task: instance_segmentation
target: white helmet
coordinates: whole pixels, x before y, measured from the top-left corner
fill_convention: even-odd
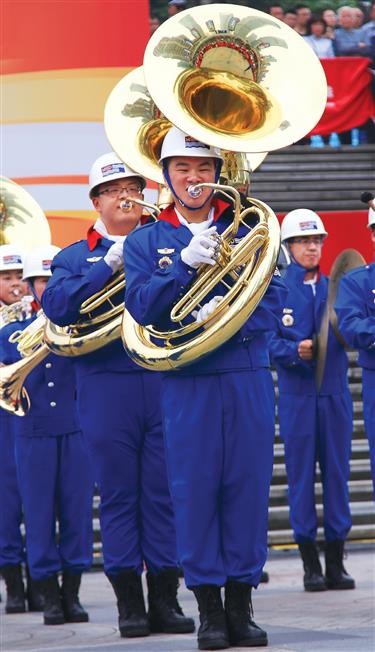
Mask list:
[[[12,244],[6,244],[0,246],[0,271],[21,270],[23,269],[23,260],[26,253],[18,245]]]
[[[89,176],[89,195],[91,199],[94,195],[93,190],[102,183],[109,181],[131,177],[137,177],[140,181],[143,190],[147,184],[145,178],[128,167],[124,162],[120,160],[114,152],[110,152],[99,157],[94,163],[91,168]]]
[[[371,207],[370,206],[368,213],[368,228],[370,228],[375,227],[375,210]]]
[[[44,245],[27,252],[24,259],[24,267],[23,280],[30,280],[31,278],[43,276],[44,277],[51,276],[51,266],[53,259],[61,249],[54,245]]]
[[[295,209],[286,214],[281,225],[281,241],[284,242],[293,237],[300,236],[320,235],[327,236],[327,232],[321,219],[317,213],[309,209]]]
[[[160,158],[158,162],[161,163],[164,159],[175,156],[201,157],[214,158],[223,161],[223,158],[218,148],[205,144],[188,135],[176,127],[171,127],[163,141]]]

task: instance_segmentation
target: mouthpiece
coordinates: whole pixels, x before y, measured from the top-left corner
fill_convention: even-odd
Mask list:
[[[133,205],[131,201],[127,200],[128,201],[123,201],[120,203],[120,207],[124,212],[128,212],[132,209],[132,205]]]
[[[199,197],[202,194],[203,190],[202,188],[194,186],[195,185],[190,185],[187,190],[188,193],[190,197],[195,198]]]

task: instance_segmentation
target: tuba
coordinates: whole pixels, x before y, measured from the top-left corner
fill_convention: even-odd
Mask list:
[[[42,244],[50,244],[51,240],[50,231],[47,219],[41,208],[29,193],[23,188],[9,179],[0,177],[0,244],[18,243],[26,250]],[[9,412],[22,416],[29,410],[30,402],[27,392],[23,386],[25,378],[48,353],[48,349],[43,344],[43,331],[45,319],[37,318],[26,330],[11,334],[10,341],[16,343],[23,359],[14,363],[0,368],[0,407]],[[15,320],[22,321],[30,316],[27,304],[24,299],[3,309],[1,314],[2,326]]]
[[[228,152],[229,170],[249,168],[248,158],[283,147],[298,141],[314,127],[324,110],[327,88],[324,72],[315,54],[299,35],[278,20],[257,10],[235,5],[214,4],[180,12],[161,25],[151,38],[146,49],[143,68],[144,82],[139,71],[134,71],[118,83],[108,100],[105,113],[106,132],[113,148],[121,158],[158,182],[162,172],[157,168],[158,179],[153,177],[163,138],[171,123],[199,141],[221,148],[222,152]],[[229,184],[198,184],[190,190],[197,193],[204,185],[224,194],[234,206],[234,220],[221,237],[215,267],[202,265],[195,280],[171,311],[170,320],[176,325],[165,333],[152,326],[139,326],[125,308],[122,327],[123,342],[128,353],[141,367],[157,370],[178,369],[193,362],[221,345],[237,332],[255,309],[266,291],[275,269],[280,243],[278,220],[269,205],[250,197],[245,203],[235,186],[233,175],[228,174]],[[217,283],[225,284],[227,291],[223,299],[207,320],[201,324],[183,322],[191,312],[202,305]],[[247,235],[236,245],[236,235],[240,225],[247,228]],[[256,216],[257,225],[250,229],[247,219]],[[248,165],[238,162],[243,156]]]

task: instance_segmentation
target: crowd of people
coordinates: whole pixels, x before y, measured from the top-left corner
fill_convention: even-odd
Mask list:
[[[182,613],[177,597],[180,572],[197,600],[200,618],[198,649],[222,649],[232,646],[267,645],[267,633],[253,620],[252,589],[260,583],[267,554],[267,525],[275,427],[275,403],[270,361],[276,366],[280,393],[278,409],[289,487],[290,521],[303,563],[305,591],[355,589],[355,581],[343,566],[344,544],[351,527],[348,485],[352,427],[352,403],[348,385],[346,352],[330,327],[325,371],[320,389],[316,387],[314,343],[327,297],[327,280],[318,268],[327,231],[317,213],[303,208],[288,212],[281,225],[281,237],[291,261],[282,279],[277,269],[259,306],[235,335],[212,352],[179,371],[161,373],[140,368],[126,353],[119,339],[75,359],[49,353],[25,379],[31,407],[24,417],[1,411],[0,526],[0,571],[7,585],[6,614],[42,609],[44,625],[87,622],[90,616],[78,600],[82,575],[92,564],[92,501],[94,482],[99,492],[104,569],[117,600],[119,629],[121,637],[147,636],[154,632],[193,633],[194,621]],[[106,286],[124,267],[126,276],[125,307],[139,324],[153,324],[163,332],[171,327],[170,312],[175,302],[196,277],[201,264],[214,265],[218,255],[218,238],[233,220],[233,209],[226,196],[213,196],[210,187],[195,195],[190,189],[193,184],[218,181],[223,161],[219,149],[200,143],[173,126],[163,140],[160,164],[174,199],[155,221],[143,218],[141,205],[131,200],[141,198],[147,180],[127,166],[112,152],[98,157],[90,172],[89,196],[99,216],[84,239],[61,250],[49,244],[25,253],[16,245],[0,246],[0,297],[4,314],[27,293],[30,315],[16,314],[0,329],[1,363],[8,366],[21,358],[12,335],[31,327],[42,305],[45,315],[62,328],[79,320],[81,303]],[[337,301],[338,325],[349,344],[360,351],[359,363],[363,368],[364,417],[370,445],[372,469],[375,473],[375,374],[374,307],[375,267],[374,263],[344,277]],[[316,461],[322,473],[324,515],[325,571],[319,559],[314,489]],[[219,282],[202,305],[187,318],[204,329],[223,298],[225,287]],[[375,246],[375,211],[369,210],[369,228]],[[145,602],[141,577],[146,567],[148,610]],[[245,236],[248,228],[240,227],[236,242]],[[27,592],[21,565],[27,563]],[[26,542],[20,532],[22,518],[25,524]],[[255,226],[250,212],[247,226]]]

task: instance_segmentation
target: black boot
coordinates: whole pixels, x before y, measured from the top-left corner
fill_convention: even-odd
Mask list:
[[[22,568],[20,564],[18,565],[8,565],[1,568],[1,573],[5,581],[6,587],[6,598],[5,613],[9,614],[22,613],[26,612],[25,599],[25,590],[22,575]]]
[[[200,622],[200,626],[198,632],[198,648],[201,650],[210,650],[225,649],[229,647],[228,633],[225,614],[221,597],[221,591],[219,586],[213,585],[200,585],[192,588],[194,594],[198,603]]]
[[[269,581],[269,576],[268,572],[263,570],[261,574],[260,581],[260,583],[268,583]]]
[[[57,573],[45,579],[36,581],[37,589],[43,594],[44,605],[43,616],[45,625],[57,625],[65,623],[65,619],[60,594],[60,590]]]
[[[305,570],[303,581],[305,590],[309,592],[325,591],[327,588],[323,575],[317,548],[315,542],[313,541],[303,544],[299,544],[299,549],[303,562],[304,572]]]
[[[355,589],[355,581],[347,572],[343,564],[344,546],[344,541],[338,540],[326,542],[325,547],[326,575],[326,581],[328,589],[340,590],[351,589]]]
[[[265,646],[268,644],[267,633],[258,626],[252,619],[253,613],[251,599],[251,593],[252,587],[244,582],[229,580],[225,586],[225,611],[227,619],[229,638],[230,644],[235,647],[244,647]]]
[[[81,574],[64,571],[63,575],[61,591],[62,606],[66,622],[74,623],[85,622],[89,622],[89,616],[80,603],[78,595],[81,582]]]
[[[33,580],[30,575],[28,567],[26,567],[26,579],[27,587],[26,592],[28,607],[29,612],[43,612],[44,608],[44,601],[43,596],[39,588],[38,583]]]
[[[150,624],[150,628],[152,632],[176,633],[192,633],[196,627],[192,618],[185,617],[177,599],[177,593],[179,584],[177,568],[168,568],[156,574],[148,572],[146,576],[148,589],[148,601],[149,607],[148,616]]]
[[[141,577],[133,570],[128,570],[121,572],[117,577],[108,577],[114,589],[117,598],[117,602],[119,617],[119,628],[121,637],[135,637],[148,636],[150,632],[149,622],[146,614]]]

